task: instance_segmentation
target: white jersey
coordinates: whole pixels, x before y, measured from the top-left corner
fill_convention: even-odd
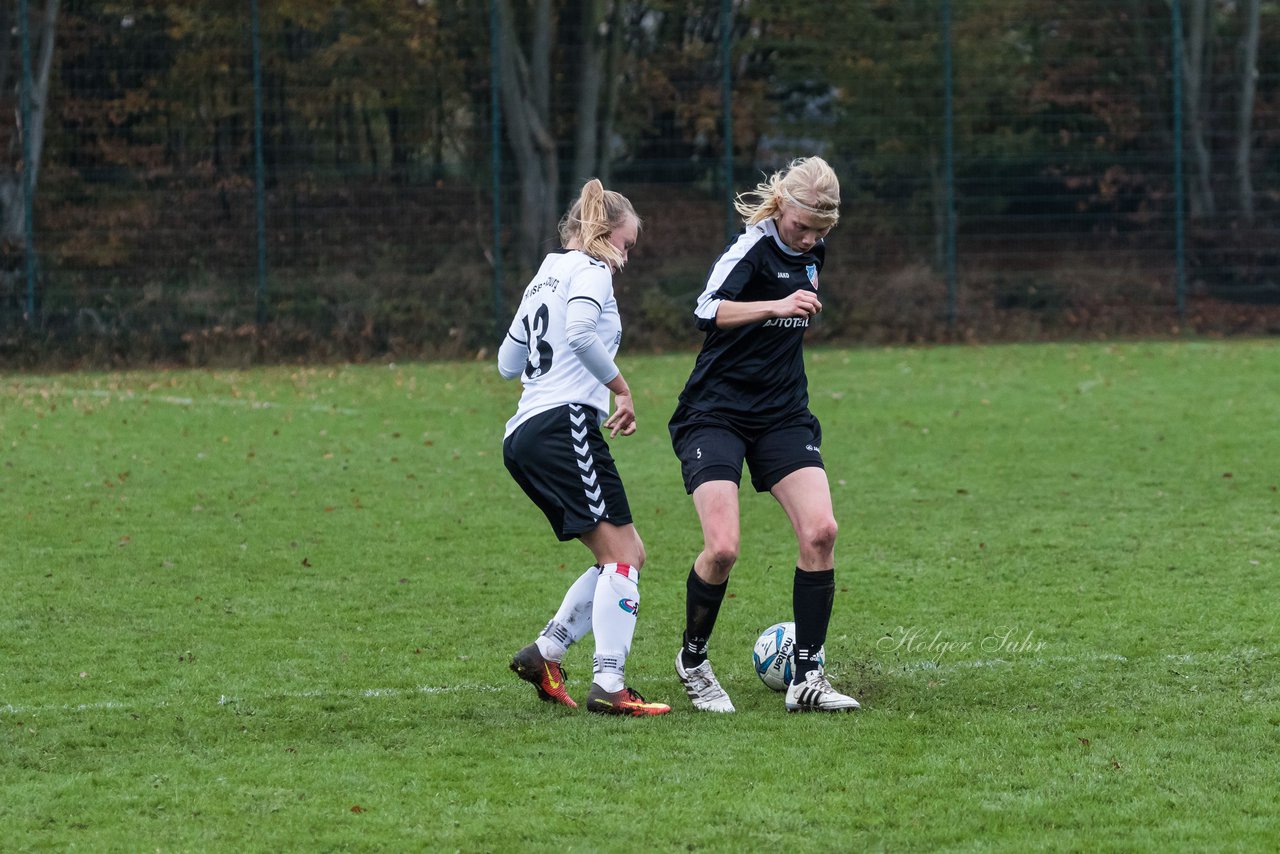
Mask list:
[[[611,391],[604,385],[618,375],[613,359],[621,343],[621,322],[614,293],[610,266],[576,249],[549,254],[527,287],[498,353],[499,369],[507,379],[520,375],[524,388],[516,412],[506,424],[504,438],[532,416],[565,404],[583,404],[596,409],[602,422],[608,415]]]

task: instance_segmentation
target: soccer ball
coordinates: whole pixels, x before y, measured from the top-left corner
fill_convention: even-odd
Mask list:
[[[794,664],[793,657],[796,639],[794,622],[787,621],[775,624],[762,631],[755,644],[752,657],[755,671],[764,684],[775,691],[785,691],[792,681]],[[825,646],[817,653],[817,664],[822,665],[825,660]]]

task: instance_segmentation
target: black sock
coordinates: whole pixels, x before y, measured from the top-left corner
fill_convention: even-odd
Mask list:
[[[795,678],[798,682],[810,671],[818,668],[817,655],[824,645],[833,605],[835,588],[834,569],[811,572],[802,571],[797,567],[793,584],[793,608],[796,627]]]
[[[686,626],[683,637],[682,660],[686,668],[697,667],[707,660],[708,643],[727,589],[727,581],[718,585],[710,584],[700,579],[691,567],[686,584]]]

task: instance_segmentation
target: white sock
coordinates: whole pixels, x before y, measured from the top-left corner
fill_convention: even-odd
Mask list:
[[[639,571],[630,565],[610,563],[602,566],[595,588],[592,612],[592,621],[596,647],[593,681],[603,690],[611,693],[619,691],[624,687],[624,668],[634,633],[639,602],[638,581]]]
[[[591,631],[593,600],[600,569],[594,565],[589,568],[570,586],[558,611],[535,642],[543,657],[551,661],[561,661],[568,647]]]

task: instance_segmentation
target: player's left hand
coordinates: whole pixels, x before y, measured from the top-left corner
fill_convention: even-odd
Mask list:
[[[629,392],[614,395],[615,410],[606,420],[603,425],[605,429],[610,430],[610,437],[615,438],[620,434],[625,436],[632,435],[636,430],[636,418],[633,399]]]

